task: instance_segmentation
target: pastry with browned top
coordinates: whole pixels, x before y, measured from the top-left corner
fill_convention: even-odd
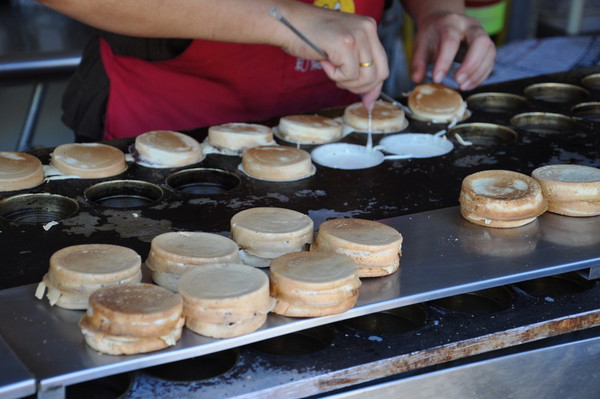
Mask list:
[[[292,142],[305,144],[326,143],[334,141],[342,137],[343,131],[343,127],[341,123],[334,119],[318,115],[290,115],[280,118],[278,129],[282,139]]]
[[[403,237],[396,229],[380,222],[362,219],[350,218],[341,218],[325,221],[320,225],[314,242],[311,246],[311,251],[333,252],[349,256],[359,265],[358,277],[373,277],[389,275],[395,272],[399,267]]]
[[[82,244],[65,247],[53,253],[49,261],[49,269],[36,289],[35,296],[40,300],[46,295],[51,306],[56,306],[67,309],[86,309],[88,305],[88,299],[91,294],[98,289],[108,285],[140,282],[142,277],[141,258],[134,250],[121,246],[109,244]]]
[[[354,103],[345,108],[343,119],[344,123],[349,126],[360,131],[370,131],[378,133],[385,133],[401,131],[406,128],[407,124],[404,111],[402,108],[385,101],[376,101],[372,110],[370,120],[368,111],[361,102]]]
[[[253,147],[245,150],[242,155],[242,162],[241,166],[244,172],[250,176],[258,179],[272,181],[288,181],[297,180],[311,176],[315,173],[315,168],[312,162],[310,154],[302,149],[284,146],[274,145],[276,146],[263,146]]]
[[[64,175],[72,175],[84,178],[100,178],[114,176],[123,172],[126,168],[125,154],[117,148],[106,144],[98,143],[69,143],[58,146],[54,149],[51,155],[51,165],[53,166]]]
[[[262,271],[246,265],[233,263],[225,264],[211,264],[188,271],[181,276],[178,285],[178,290],[184,300],[184,312],[186,320],[186,326],[195,333],[214,338],[228,338],[250,333],[263,325],[269,312],[273,306],[273,300],[269,295],[269,281],[267,275]]]
[[[0,191],[9,191],[26,189],[34,187],[40,184],[44,181],[44,175],[43,166],[40,160],[36,156],[21,152],[14,152],[0,151]]]
[[[231,238],[237,243],[241,250],[240,255],[243,263],[253,266],[262,267],[268,267],[272,259],[289,252],[302,251],[304,247],[313,242],[314,224],[311,218],[300,212],[289,209],[274,207],[255,207],[238,212],[231,218],[230,223]]]
[[[200,162],[204,157],[203,151],[199,142],[190,136],[179,132],[163,130],[157,130],[144,133],[136,137],[132,151],[136,160],[136,162],[144,166],[156,168],[165,168],[185,166]]]
[[[250,123],[224,123],[226,124],[217,125],[209,127],[206,143],[225,154],[230,155],[240,155],[245,149],[257,146],[266,145],[271,145],[275,144],[273,136],[273,132],[271,128],[265,125]]]
[[[166,289],[152,284],[139,283],[107,286],[99,289],[92,294],[89,299],[89,306],[85,315],[79,320],[79,326],[88,345],[99,352],[114,355],[144,353],[161,349],[174,345],[180,339],[185,320],[183,316],[183,300],[181,296]]]
[[[600,215],[600,169],[588,166],[567,164],[556,164],[544,166],[536,169],[532,172],[532,177],[538,181],[541,186],[543,194],[548,202],[548,211],[568,216],[583,217],[595,216]]]
[[[503,228],[509,228],[521,226],[533,221],[547,210],[547,201],[543,196],[540,184],[534,179],[522,173],[504,170],[486,170],[469,175],[463,179],[459,198],[461,215],[466,219],[476,224],[492,227]]]
[[[419,120],[440,123],[444,123],[462,119],[466,110],[466,103],[457,91],[449,87],[440,84],[432,83],[417,85],[410,93],[408,99],[408,106],[412,113],[412,117]]]
[[[207,264],[218,263],[239,263],[239,252],[237,244],[229,238],[214,233],[198,232],[167,232],[153,238],[148,256],[145,262],[152,272],[152,278],[155,283],[172,291],[176,291],[179,278],[187,271]]]
[[[345,312],[354,306],[358,298],[361,282],[358,276],[359,268],[355,261],[348,256],[330,252],[309,252],[305,251],[285,254],[273,260],[270,267],[271,296],[275,298],[274,313],[292,317],[317,317]]]

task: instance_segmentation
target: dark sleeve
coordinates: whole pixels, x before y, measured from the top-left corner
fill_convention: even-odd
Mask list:
[[[99,36],[94,36],[83,50],[81,61],[68,83],[62,98],[63,122],[74,131],[76,142],[90,142],[102,140],[104,129],[104,118],[109,88],[109,83],[100,58],[99,47]]]
[[[115,54],[135,57],[150,61],[160,61],[170,59],[175,57],[182,53],[192,41],[188,39],[172,39],[150,38],[130,37],[106,32],[102,32],[102,36],[111,47]]]
[[[149,61],[158,61],[173,58],[182,53],[190,44],[192,40],[182,39],[159,39],[137,38],[102,32],[92,38],[83,50],[81,62],[68,83],[62,98],[63,122],[74,131],[76,142],[91,142],[103,140],[106,105],[110,87],[108,78],[103,66],[99,50],[99,39],[100,35],[107,41],[115,53],[121,55],[134,56]]]

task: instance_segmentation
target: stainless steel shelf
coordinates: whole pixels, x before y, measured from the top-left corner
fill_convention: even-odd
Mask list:
[[[36,382],[33,376],[27,371],[25,367],[0,336],[0,397],[4,399],[18,398],[34,394],[36,391]]]
[[[34,298],[35,284],[0,291],[0,318],[4,321],[0,327],[0,333],[39,383],[39,393],[60,392],[65,386],[106,376],[216,352],[285,334],[345,319],[449,296],[546,276],[600,266],[600,217],[580,219],[544,214],[533,224],[518,229],[500,230],[473,225],[462,220],[457,206],[433,211],[383,220],[387,224],[394,227],[403,234],[404,239],[400,270],[391,276],[364,280],[357,306],[343,314],[317,318],[295,319],[270,314],[263,328],[243,336],[220,340],[207,338],[185,330],[181,340],[174,347],[148,354],[129,356],[102,355],[87,347],[76,323],[84,312],[49,307],[47,301]]]

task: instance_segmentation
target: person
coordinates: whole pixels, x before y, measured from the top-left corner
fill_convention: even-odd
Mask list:
[[[360,95],[365,106],[372,107],[389,72],[385,51],[377,35],[377,25],[384,11],[385,0],[151,0],[107,1],[103,0],[37,0],[42,4],[98,29],[100,33],[84,50],[82,60],[63,97],[63,121],[75,131],[76,141],[93,141],[132,137],[151,130],[186,130],[230,122],[255,121],[290,114],[307,112],[356,102]],[[433,64],[433,80],[438,83],[446,76],[462,44],[466,45],[467,50],[461,65],[455,72],[455,79],[460,89],[466,90],[476,87],[490,74],[494,64],[495,46],[478,21],[464,15],[464,1],[405,0],[403,6],[415,22],[416,29],[411,77],[415,83],[424,80],[428,64]],[[273,7],[327,54],[327,59],[309,46],[283,24],[268,14]]]

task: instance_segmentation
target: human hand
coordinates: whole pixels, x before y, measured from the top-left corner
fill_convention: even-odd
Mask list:
[[[312,11],[318,11],[309,17],[299,18],[296,13],[293,18],[298,21],[295,25],[301,32],[310,32],[311,40],[329,56],[325,59],[316,51],[300,41],[294,40],[284,48],[287,52],[300,57],[320,61],[324,71],[330,79],[336,82],[337,86],[363,96],[363,103],[368,109],[372,108],[379,95],[383,82],[389,75],[387,57],[384,49],[378,38],[376,22],[370,18],[357,15],[311,7]]]
[[[461,90],[469,90],[481,84],[490,74],[494,65],[496,50],[493,42],[477,20],[458,13],[434,13],[421,21],[415,39],[413,57],[411,65],[412,69],[411,79],[415,82],[420,82],[424,79],[428,63],[434,63],[433,72],[433,81],[439,84],[447,74],[457,54],[462,42],[467,46],[467,50],[460,66],[456,71],[454,77],[456,82]]]

